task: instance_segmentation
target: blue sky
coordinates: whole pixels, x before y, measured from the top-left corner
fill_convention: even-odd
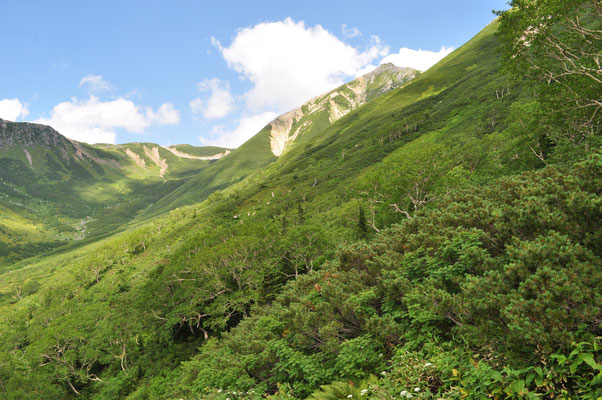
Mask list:
[[[0,0],[0,46],[2,53],[0,64],[0,118],[49,124],[67,136],[80,141],[119,143],[145,141],[166,145],[177,144],[238,146],[276,116],[387,61],[422,70],[470,39],[494,18],[491,10],[508,8],[505,0],[439,1],[337,1],[151,1],[40,1]]]

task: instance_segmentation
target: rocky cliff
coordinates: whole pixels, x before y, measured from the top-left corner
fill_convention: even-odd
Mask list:
[[[71,145],[70,141],[55,130],[49,126],[24,122],[18,122],[18,123],[0,119],[0,148],[6,148],[20,146],[20,147],[29,148],[37,146],[41,146],[53,148],[66,147]]]

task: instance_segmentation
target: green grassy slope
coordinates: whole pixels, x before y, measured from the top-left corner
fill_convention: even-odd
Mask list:
[[[32,256],[66,243],[106,234],[120,228],[139,211],[176,188],[188,179],[210,165],[212,161],[183,158],[175,155],[165,149],[149,143],[135,143],[116,146],[106,145],[92,146],[67,140],[51,128],[33,124],[3,122],[2,139],[0,146],[0,208],[3,212],[0,218],[0,265],[7,265],[20,259]],[[214,154],[225,151],[217,147],[202,151]],[[166,169],[161,177],[161,167]],[[139,159],[134,160],[127,152]],[[152,151],[157,148],[157,157]]]
[[[600,261],[593,249],[600,230],[584,215],[596,217],[599,187],[591,184],[597,161],[567,172],[545,167],[530,149],[532,139],[518,115],[532,100],[530,93],[499,75],[495,24],[491,24],[472,40],[407,85],[368,102],[313,136],[311,143],[293,146],[277,160],[265,147],[270,141],[268,128],[206,170],[237,160],[228,174],[264,163],[269,165],[196,205],[179,208],[127,231],[1,275],[0,288],[0,389],[7,398],[244,398],[258,398],[265,393],[302,398],[330,381],[359,380],[390,365],[427,365],[415,348],[442,354],[441,369],[467,371],[475,356],[492,363],[528,363],[578,336],[569,326],[594,323],[596,305],[578,297],[569,298],[578,311],[557,325],[552,315],[537,327],[520,313],[528,311],[534,296],[529,287],[533,269],[527,258],[542,245],[550,255],[546,271],[561,271],[566,260],[575,260],[575,287],[562,286],[557,293],[591,292],[600,279],[586,267]],[[453,358],[460,345],[453,337],[464,337],[477,354]],[[496,292],[496,303],[487,304],[488,320],[478,320],[484,294]],[[212,170],[214,187],[226,187],[231,176]],[[181,186],[179,194],[189,201],[202,196]],[[508,286],[498,285],[502,273],[513,279]],[[531,327],[551,335],[526,335]],[[510,304],[504,319],[494,312]],[[550,252],[560,248],[567,252],[557,257]],[[449,383],[459,374],[440,377]],[[169,209],[175,199],[159,206]]]

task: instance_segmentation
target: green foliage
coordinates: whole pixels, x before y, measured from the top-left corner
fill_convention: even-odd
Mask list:
[[[568,355],[557,353],[551,355],[544,363],[518,368],[494,364],[495,362],[476,359],[474,354],[460,347],[448,348],[429,342],[421,351],[400,349],[391,362],[389,371],[370,390],[372,399],[390,398],[399,393],[406,393],[404,397],[462,399],[481,399],[486,397],[510,399],[534,399],[545,398],[578,399],[597,399],[602,393],[602,383],[599,378],[602,365],[599,361],[599,338],[591,342],[574,343],[571,351]]]
[[[597,154],[566,173],[550,167],[540,171],[502,179],[494,184],[458,190],[440,198],[434,207],[418,213],[414,218],[384,231],[369,244],[361,243],[339,248],[338,263],[326,264],[321,271],[314,271],[290,283],[269,307],[256,309],[255,318],[247,319],[210,347],[204,347],[187,368],[197,370],[196,387],[242,387],[269,391],[287,383],[295,396],[305,397],[311,390],[330,381],[345,379],[357,380],[381,369],[392,348],[402,345],[391,361],[417,370],[405,369],[395,390],[411,393],[418,386],[420,397],[443,390],[461,390],[444,386],[458,377],[463,378],[462,390],[484,394],[493,389],[494,377],[501,373],[508,375],[499,390],[522,390],[511,372],[527,377],[529,365],[548,365],[555,349],[568,349],[575,340],[591,340],[598,330],[596,321],[601,304],[596,294],[602,282],[599,250],[591,238],[599,234],[599,200],[599,180],[593,178],[599,173],[602,158]],[[432,353],[452,352],[445,361],[447,371],[460,371],[449,375],[430,375],[425,356],[414,359],[415,347],[429,348],[433,337],[445,344]],[[472,361],[464,364],[463,342],[470,346],[477,364],[484,362],[484,366],[472,369]],[[216,365],[227,365],[235,380],[222,381]],[[502,363],[509,363],[510,369],[500,372]],[[560,382],[567,377],[556,368]],[[576,375],[577,380],[594,378]],[[243,386],[239,376],[248,377]],[[574,201],[577,197],[591,201]]]
[[[562,145],[562,141],[590,146],[600,130],[600,94],[602,90],[602,70],[599,63],[599,57],[602,46],[602,7],[599,2],[588,0],[545,0],[536,2],[528,0],[514,0],[510,2],[512,8],[503,12],[499,12],[500,18],[499,36],[501,40],[504,65],[511,74],[523,80],[525,75],[536,91],[538,100],[543,108],[538,129],[540,149],[533,150],[546,154],[547,141]]]
[[[317,391],[313,393],[307,400],[343,400],[355,398],[371,398],[371,387],[377,385],[378,381],[377,377],[373,375],[368,379],[361,381],[357,384],[351,381],[343,382],[334,382],[328,385],[324,385]]]

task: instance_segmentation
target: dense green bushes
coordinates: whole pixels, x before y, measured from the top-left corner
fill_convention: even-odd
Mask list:
[[[340,247],[338,260],[291,282],[272,305],[258,309],[229,333],[201,348],[200,354],[182,367],[181,384],[172,395],[217,396],[217,390],[264,393],[277,391],[284,383],[295,396],[302,398],[322,384],[342,379],[358,382],[390,364],[398,379],[411,394],[412,378],[422,394],[450,391],[460,397],[465,393],[521,392],[567,390],[573,394],[597,389],[587,383],[598,368],[592,360],[598,357],[597,349],[583,343],[574,354],[572,342],[593,341],[600,332],[598,324],[601,301],[598,295],[602,282],[600,250],[595,239],[600,233],[600,174],[602,157],[598,154],[566,171],[554,167],[503,179],[487,186],[466,188],[444,196],[431,208],[381,233],[371,242]],[[590,355],[578,356],[592,368],[577,373],[578,362],[571,370],[572,378],[562,375],[566,365],[561,356],[551,356],[557,349],[577,361],[576,355],[585,350]],[[412,371],[413,356],[425,363],[434,356],[442,375],[428,376],[432,368]]]

